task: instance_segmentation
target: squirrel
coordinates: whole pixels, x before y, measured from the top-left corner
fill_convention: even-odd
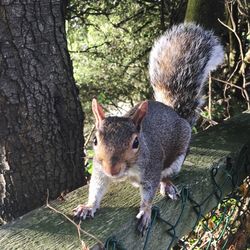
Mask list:
[[[141,200],[139,212],[136,217],[138,221],[138,230],[143,235],[150,223],[152,203],[158,187],[160,187],[160,194],[177,200],[179,192],[171,181],[172,177],[179,173],[189,147],[192,127],[195,123],[199,115],[200,109],[203,104],[203,92],[204,86],[210,72],[223,62],[224,52],[219,40],[214,34],[193,23],[185,23],[172,27],[156,40],[150,53],[149,64],[149,70],[150,82],[154,91],[155,101],[147,100],[138,104],[122,117],[112,116],[106,117],[102,107],[94,98],[92,102],[92,109],[95,119],[96,132],[93,142],[94,154],[92,174],[89,187],[89,195],[87,204],[80,205],[73,210],[75,218],[82,219],[94,216],[110,183],[126,178],[131,180],[132,184],[140,188]]]

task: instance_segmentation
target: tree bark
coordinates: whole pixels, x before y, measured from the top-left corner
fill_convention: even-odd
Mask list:
[[[78,97],[78,92],[73,77],[72,65],[67,50],[67,46],[64,20],[65,2],[61,0],[2,0],[0,7],[0,145],[0,217],[6,221],[21,215],[32,209],[45,203],[47,196],[47,190],[49,190],[49,197],[53,199],[59,196],[62,191],[71,190],[83,184],[83,114]]]
[[[219,34],[222,30],[222,26],[219,24],[218,19],[219,17],[222,21],[223,20],[225,19],[224,12],[225,7],[224,6],[224,0],[188,0],[188,3],[186,11],[185,20],[187,22],[194,22],[203,26],[208,29],[212,29],[216,31]]]

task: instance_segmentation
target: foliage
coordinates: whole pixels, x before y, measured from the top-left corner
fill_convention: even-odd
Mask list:
[[[236,190],[227,197],[215,208],[204,217],[190,234],[182,239],[183,240],[178,243],[185,242],[185,247],[177,244],[174,249],[176,250],[181,249],[192,249],[196,250],[203,249],[223,249],[238,250],[249,249],[250,245],[250,210],[249,212],[250,205],[250,201],[249,176],[242,185]]]
[[[134,1],[130,0],[124,1],[79,1],[75,0],[70,2],[68,9],[68,40],[69,48],[73,62],[75,78],[79,86],[81,99],[87,114],[87,123],[89,122],[90,106],[91,99],[95,96],[106,106],[111,104],[116,109],[122,102],[127,102],[130,106],[142,99],[152,98],[152,92],[148,83],[148,72],[147,68],[149,52],[153,41],[164,30],[174,22],[181,18],[177,13],[185,13],[179,11],[183,6],[183,1],[167,1],[168,4],[162,12],[162,3],[159,1]]]
[[[86,152],[86,157],[87,155],[85,162],[85,173],[86,175],[90,174],[90,175],[92,174],[93,166],[93,159],[94,153],[93,149],[87,149]]]

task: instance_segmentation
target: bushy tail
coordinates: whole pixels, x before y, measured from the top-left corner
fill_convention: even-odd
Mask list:
[[[188,120],[191,125],[195,123],[199,112],[198,111],[202,104],[203,87],[204,83],[208,76],[210,71],[215,70],[217,66],[223,62],[224,54],[223,49],[217,37],[210,31],[206,31],[199,26],[191,23],[174,26],[165,32],[155,43],[150,53],[149,68],[150,80],[154,90],[156,100],[172,107],[182,117]]]

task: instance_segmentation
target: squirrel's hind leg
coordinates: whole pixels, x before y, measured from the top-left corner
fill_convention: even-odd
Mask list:
[[[161,173],[160,192],[163,196],[169,196],[171,199],[176,200],[177,200],[180,194],[179,190],[177,188],[172,182],[170,179],[177,174],[178,174],[184,161],[186,154],[180,154],[176,159],[169,167],[164,169]]]

